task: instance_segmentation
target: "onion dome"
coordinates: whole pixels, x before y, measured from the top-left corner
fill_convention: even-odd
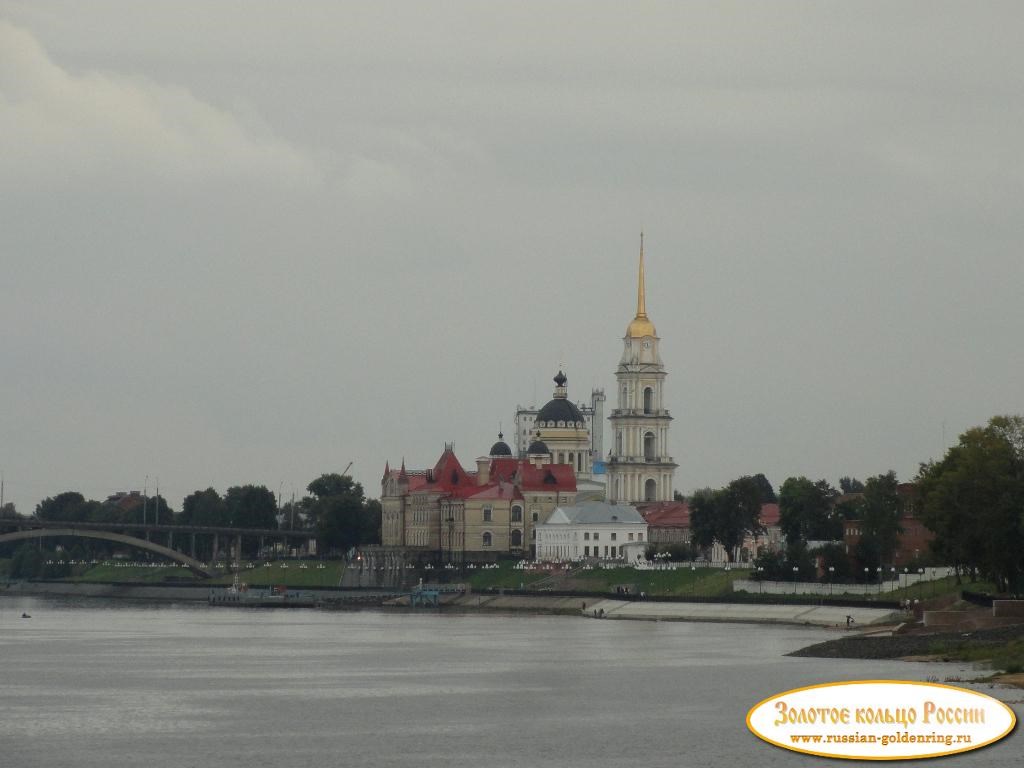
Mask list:
[[[540,438],[539,430],[535,435],[535,439],[530,444],[527,451],[528,455],[550,455],[550,451],[544,442]]]
[[[512,452],[510,446],[503,441],[503,435],[500,431],[498,434],[498,441],[492,445],[489,455],[493,457],[496,456],[511,456]]]
[[[553,398],[541,408],[536,417],[535,424],[539,427],[583,428],[585,422],[583,415],[578,407],[567,398],[566,384],[567,378],[561,369],[554,378],[556,386]]]

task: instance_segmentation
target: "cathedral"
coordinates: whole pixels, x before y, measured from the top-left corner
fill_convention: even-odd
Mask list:
[[[433,468],[413,471],[386,467],[382,479],[382,545],[410,554],[435,555],[448,562],[491,559],[501,554],[535,557],[537,530],[557,508],[606,497],[611,503],[634,504],[672,500],[675,463],[668,450],[671,419],[662,395],[667,374],[659,352],[659,338],[646,310],[643,238],[641,234],[636,315],[627,327],[623,350],[616,372],[617,402],[609,417],[613,444],[604,463],[601,458],[604,391],[593,390],[590,409],[577,405],[568,398],[567,377],[560,369],[555,376],[553,398],[537,411],[516,411],[516,456],[501,434],[487,454],[476,459],[476,471],[466,471],[448,444]]]

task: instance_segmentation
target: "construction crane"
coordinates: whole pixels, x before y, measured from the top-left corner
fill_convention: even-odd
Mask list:
[[[349,469],[350,469],[354,462],[350,461],[341,474],[343,476],[347,475]]]

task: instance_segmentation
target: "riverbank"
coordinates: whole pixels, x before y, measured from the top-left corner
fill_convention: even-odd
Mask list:
[[[894,615],[890,609],[789,604],[632,601],[576,596],[468,594],[444,596],[440,608],[427,610],[558,615],[620,620],[726,622],[796,625],[846,628],[846,616],[852,617],[855,628],[887,622]],[[17,582],[0,589],[0,595],[70,597],[163,601],[184,601],[207,602],[211,586],[197,585],[168,586],[54,582]],[[379,597],[378,605],[386,609],[425,610],[409,608],[408,598],[396,598],[385,590],[315,589],[315,593],[324,603],[324,607],[346,607],[356,604],[367,607],[368,598]]]
[[[813,645],[788,654],[795,657],[850,659],[961,662],[965,661],[989,664],[996,673],[983,679],[1024,688],[1024,624],[963,632],[950,632],[919,634],[895,634],[888,636],[857,636],[840,638]]]

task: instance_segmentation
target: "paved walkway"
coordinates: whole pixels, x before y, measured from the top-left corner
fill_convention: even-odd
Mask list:
[[[868,607],[846,607],[803,605],[768,605],[764,604],[631,601],[580,597],[528,596],[498,596],[478,594],[470,594],[451,600],[448,604],[468,609],[548,612],[575,614],[593,618],[595,610],[606,619],[653,620],[662,621],[705,621],[797,624],[846,628],[846,616],[852,616],[854,629],[873,624],[883,624],[893,619],[893,610]]]
[[[889,609],[862,607],[745,604],[737,603],[692,603],[602,600],[587,605],[587,613],[593,616],[593,610],[604,611],[604,618],[659,620],[777,623],[846,627],[846,616],[852,616],[855,627],[878,623],[884,623],[892,619],[894,612]]]

